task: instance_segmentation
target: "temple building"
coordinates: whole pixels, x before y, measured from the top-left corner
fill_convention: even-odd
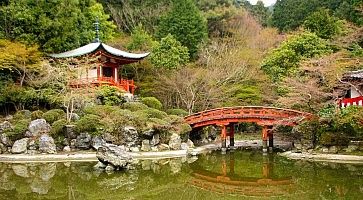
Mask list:
[[[69,86],[76,87],[82,87],[91,85],[93,86],[108,85],[115,86],[124,91],[133,95],[136,87],[133,80],[123,79],[119,74],[123,65],[138,62],[140,61],[149,55],[149,53],[145,53],[139,54],[131,53],[120,50],[107,45],[101,42],[99,36],[99,24],[98,20],[94,23],[96,30],[96,37],[93,43],[91,43],[73,50],[62,53],[56,54],[50,54],[49,56],[57,59],[82,57],[86,56],[89,58],[96,58],[96,61],[92,61],[92,63],[89,63],[89,67],[76,67],[77,73],[77,79],[72,81]]]
[[[359,70],[357,71],[352,71],[344,74],[342,78],[343,82],[347,83],[347,88],[345,88],[345,96],[339,101],[340,107],[344,108],[352,105],[363,106],[363,94],[362,96],[363,88],[363,70]]]

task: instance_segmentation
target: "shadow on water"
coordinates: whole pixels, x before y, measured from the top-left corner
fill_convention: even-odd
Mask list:
[[[345,199],[359,199],[363,194],[363,165],[324,163],[314,163],[303,161],[291,161],[273,154],[264,157],[261,152],[253,152],[236,151],[221,155],[220,151],[205,155],[200,155],[198,159],[194,158],[151,160],[140,160],[136,169],[131,171],[107,173],[93,168],[95,163],[74,162],[70,163],[38,163],[18,164],[0,163],[0,199],[65,199],[69,200],[80,199],[159,199],[206,199],[210,200],[217,199]]]

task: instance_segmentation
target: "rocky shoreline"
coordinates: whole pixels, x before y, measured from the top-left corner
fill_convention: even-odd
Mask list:
[[[289,151],[285,151],[287,152],[280,153],[277,155],[283,156],[289,159],[296,160],[316,161],[319,162],[326,162],[345,163],[359,163],[363,164],[363,156],[350,155],[336,154],[328,154],[316,153],[302,152],[298,152],[300,153]]]

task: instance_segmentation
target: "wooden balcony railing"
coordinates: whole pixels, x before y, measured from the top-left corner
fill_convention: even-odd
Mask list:
[[[343,108],[348,107],[353,105],[362,106],[363,106],[363,96],[358,96],[360,97],[350,98],[346,98],[341,100],[340,103],[340,107]]]
[[[88,78],[78,79],[71,82],[70,85],[73,87],[83,87],[87,85],[94,85],[98,86],[105,85],[109,85],[117,87],[128,92],[132,94],[134,94],[136,87],[135,83],[134,85],[134,80],[120,79],[116,82],[114,78],[112,77],[100,77],[96,78]]]

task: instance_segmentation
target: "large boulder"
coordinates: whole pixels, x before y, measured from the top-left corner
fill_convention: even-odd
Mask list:
[[[52,154],[56,153],[56,146],[52,137],[45,134],[43,136],[42,134],[40,138],[39,139],[39,151],[42,153],[47,153]]]
[[[32,121],[31,121],[28,127],[29,133],[27,135],[31,137],[36,137],[42,134],[46,134],[50,132],[51,126],[47,123],[45,119],[37,119]]]
[[[106,143],[101,136],[97,136],[92,138],[91,146],[96,150],[98,150],[98,148],[102,146],[102,145]]]
[[[180,150],[181,146],[181,139],[179,135],[174,133],[173,133],[171,137],[170,136],[169,145],[170,149],[175,150]]]
[[[92,138],[90,134],[86,133],[81,133],[81,134],[77,136],[76,142],[75,146],[77,146],[75,147],[79,149],[83,149],[85,150],[90,149],[91,145]]]
[[[3,133],[4,134],[0,134],[0,142],[3,144],[7,147],[11,147],[12,146],[12,142],[7,135]]]
[[[151,146],[155,146],[159,144],[160,142],[160,138],[159,134],[154,134],[152,137],[151,142],[150,140],[150,144]]]
[[[26,153],[29,140],[29,138],[25,138],[15,141],[13,146],[12,147],[11,152],[15,154]]]
[[[133,159],[129,152],[126,151],[126,148],[112,144],[107,143],[99,147],[96,155],[99,161],[105,165],[112,165],[116,170],[119,169],[128,169],[129,165],[133,163]]]
[[[137,145],[138,141],[138,133],[135,127],[131,126],[126,126],[124,129],[123,137],[124,141],[124,144],[128,146],[129,147],[133,147]]]

